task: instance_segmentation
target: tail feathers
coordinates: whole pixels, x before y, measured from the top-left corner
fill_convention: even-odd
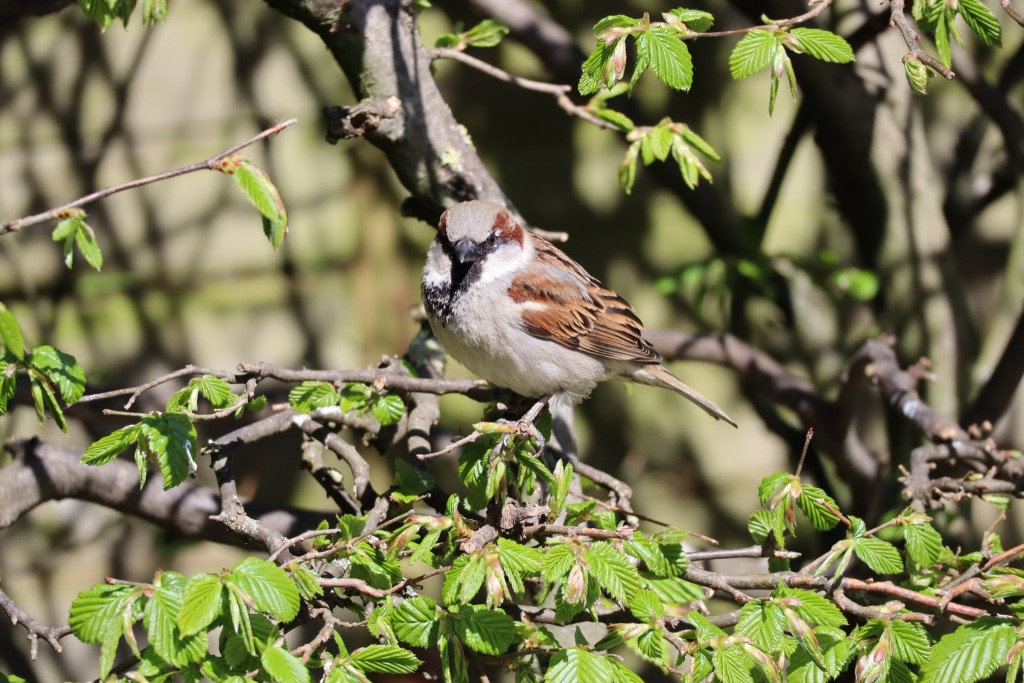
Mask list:
[[[637,383],[671,389],[685,397],[698,406],[711,416],[717,419],[723,420],[735,427],[739,427],[729,416],[716,405],[698,392],[683,382],[661,365],[646,365],[632,372],[628,379]]]

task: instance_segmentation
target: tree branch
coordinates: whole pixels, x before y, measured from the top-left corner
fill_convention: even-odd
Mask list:
[[[259,141],[276,135],[288,127],[296,123],[298,119],[290,119],[267,129],[243,142],[233,146],[205,160],[158,174],[130,181],[95,192],[44,212],[16,219],[0,224],[0,236],[37,224],[61,218],[67,211],[84,206],[117,193],[202,170],[219,170],[218,164],[235,153]]]

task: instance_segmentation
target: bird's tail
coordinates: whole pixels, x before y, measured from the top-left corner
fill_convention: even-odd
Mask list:
[[[683,382],[661,365],[646,365],[630,374],[632,381],[642,384],[672,389],[698,406],[714,418],[723,420],[735,427],[738,426],[727,414],[711,401]]]

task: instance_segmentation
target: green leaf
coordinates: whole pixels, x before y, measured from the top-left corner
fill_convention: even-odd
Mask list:
[[[498,45],[503,38],[509,33],[509,28],[505,25],[497,21],[490,19],[485,19],[464,33],[464,38],[466,43],[471,46],[478,47],[492,47]]]
[[[758,647],[767,652],[777,652],[782,648],[784,632],[786,627],[786,619],[781,608],[769,602],[757,600],[746,603],[741,610],[739,620],[735,628],[735,634],[748,636]]]
[[[83,223],[81,227],[75,232],[75,243],[84,258],[88,264],[98,271],[102,270],[103,260],[103,255],[95,236],[93,229],[87,224]]]
[[[627,116],[616,110],[605,108],[593,109],[592,113],[599,118],[617,127],[624,132],[630,132],[636,128],[635,123]]]
[[[234,398],[230,385],[224,380],[218,377],[211,375],[205,375],[201,377],[192,379],[189,384],[197,388],[202,395],[209,401],[214,408],[222,408],[226,407],[232,403]]]
[[[809,485],[802,485],[798,499],[797,504],[818,531],[825,531],[834,528],[839,521],[838,515],[833,511],[838,509],[836,502],[820,488]]]
[[[289,404],[294,410],[305,413],[311,412],[319,408],[338,406],[341,401],[341,396],[331,384],[325,382],[311,381],[304,381],[289,392]]]
[[[401,647],[394,645],[369,645],[352,653],[349,660],[354,667],[365,673],[376,673],[407,674],[416,671],[422,663],[413,653]]]
[[[820,626],[836,628],[846,625],[847,621],[845,617],[835,604],[820,594],[807,590],[781,587],[773,593],[773,597],[782,601],[801,618]]]
[[[754,679],[751,671],[755,664],[748,654],[738,647],[731,647],[723,649],[716,649],[712,656],[715,671],[716,679],[728,683],[754,683]]]
[[[789,31],[789,35],[796,39],[797,47],[803,52],[819,60],[834,63],[848,63],[855,60],[855,55],[850,45],[840,36],[825,30],[809,28],[794,28]]]
[[[646,134],[641,137],[641,154],[645,165],[650,165],[656,159],[660,161],[664,161],[670,153],[673,142],[674,136],[672,132],[668,127],[659,124],[649,130]]]
[[[774,61],[779,45],[779,36],[777,31],[758,29],[750,32],[740,40],[734,48],[730,56],[729,63],[730,71],[733,79],[740,79],[745,78],[772,65]]]
[[[608,658],[597,655],[582,648],[565,648],[555,653],[551,658],[549,666],[544,679],[545,683],[578,683],[611,680],[613,673]]]
[[[400,396],[389,394],[378,397],[374,402],[371,411],[373,415],[382,426],[390,426],[398,423],[405,414],[405,406]]]
[[[638,140],[630,145],[618,169],[617,178],[619,186],[624,190],[627,195],[630,194],[635,182],[637,166],[637,160],[641,145],[641,141]]]
[[[852,654],[852,641],[846,637],[843,632],[830,633],[819,630],[817,634],[822,654],[821,659],[825,666],[824,670],[817,664],[803,648],[798,648],[791,656],[788,670],[787,683],[826,683],[837,676],[844,669]]]
[[[714,22],[714,18],[712,14],[699,10],[680,8],[676,8],[664,14],[666,21],[670,17],[686,26],[690,31],[697,32],[705,32],[710,29]]]
[[[17,360],[22,360],[24,357],[24,339],[19,325],[11,312],[4,304],[0,303],[0,342],[2,342],[5,352]]]
[[[372,395],[373,391],[368,385],[356,382],[347,382],[342,385],[341,395],[342,399],[340,405],[343,412],[347,412],[351,410],[364,411],[370,406],[369,402]]]
[[[919,622],[911,622],[898,619],[887,620],[886,626],[890,634],[893,656],[901,661],[919,665],[927,663],[931,657],[931,644],[925,628]]]
[[[612,66],[612,58],[615,47],[615,43],[608,44],[600,40],[595,49],[588,57],[582,67],[582,74],[578,85],[578,89],[581,95],[588,95],[596,93],[601,89],[611,87],[615,81],[615,75]]]
[[[1016,640],[1016,629],[1006,621],[988,617],[983,617],[972,623],[961,626],[954,632],[943,637],[932,648],[930,660],[921,668],[921,683],[973,683],[987,677],[1005,663],[1005,657]]]
[[[867,564],[873,571],[883,574],[896,574],[903,571],[903,564],[898,551],[891,543],[872,537],[865,537],[854,540],[854,551],[858,558]]]
[[[266,648],[261,656],[261,663],[265,671],[278,683],[311,683],[310,673],[300,659],[278,645]]]
[[[979,0],[959,0],[957,6],[958,10],[970,29],[978,35],[986,45],[1001,47],[1001,26],[999,21],[984,3]]]
[[[300,599],[298,587],[285,571],[272,562],[254,557],[248,557],[235,566],[228,578],[250,597],[255,608],[260,611],[271,615],[283,622],[289,622],[297,616],[300,605]]]
[[[131,425],[119,429],[106,436],[102,437],[87,447],[81,460],[84,464],[96,466],[102,465],[112,460],[136,443],[140,432],[138,425]]]
[[[201,661],[207,652],[207,639],[205,633],[199,633],[183,638],[177,624],[177,618],[181,611],[184,599],[184,594],[188,581],[184,576],[175,572],[165,572],[159,575],[158,584],[146,604],[144,614],[144,622],[150,644],[161,658],[174,665],[181,666]]]
[[[689,90],[692,84],[693,72],[692,62],[688,48],[680,39],[678,33],[666,26],[657,26],[636,36],[636,47],[638,56],[657,77],[670,87],[677,90]]]
[[[289,571],[299,590],[301,598],[305,600],[309,600],[324,593],[323,589],[318,582],[319,575],[307,568],[299,564],[294,564],[289,567]]]
[[[869,301],[874,299],[878,292],[879,284],[877,276],[873,272],[857,268],[856,267],[838,269],[832,273],[831,280],[843,291],[858,301]]]
[[[415,647],[425,648],[435,643],[438,623],[437,608],[435,601],[428,597],[420,596],[403,601],[396,607],[390,620],[396,636],[405,643]]]
[[[198,451],[196,430],[191,421],[182,413],[164,413],[158,416],[147,416],[141,419],[139,423],[141,438],[145,439],[146,451],[157,460],[163,479],[163,489],[167,490],[183,482],[197,467],[194,458]]]
[[[920,524],[908,524],[903,527],[907,552],[913,562],[922,567],[928,567],[936,561],[941,553],[944,546],[941,535],[929,523],[925,522]]]
[[[287,213],[279,192],[266,173],[247,159],[230,158],[222,162],[222,169],[233,175],[237,185],[260,213],[263,219],[264,231],[275,250],[281,246],[287,231]]]
[[[157,23],[161,23],[166,20],[167,12],[167,0],[143,0],[143,24],[149,26]]]
[[[16,381],[14,373],[8,374],[10,371],[14,370],[14,366],[7,363],[0,358],[0,415],[6,414],[10,399],[14,396],[16,387]]]
[[[621,602],[629,602],[640,588],[640,578],[636,568],[628,561],[622,553],[607,542],[599,541],[590,544],[583,552],[583,557],[589,568],[590,572],[613,598]]]
[[[482,605],[462,605],[458,609],[454,623],[455,630],[460,640],[473,650],[486,654],[496,656],[504,653],[516,639],[515,623],[513,619],[503,612],[489,609]]]
[[[30,388],[38,421],[42,424],[48,414],[63,432],[67,432],[67,424],[62,410],[52,389],[49,379],[37,371],[32,371],[30,375]]]
[[[99,584],[78,594],[70,607],[69,625],[77,638],[86,643],[102,643],[112,632],[120,636],[122,624],[122,614],[129,605],[133,596],[133,587],[125,585],[117,585]]]
[[[43,345],[32,349],[29,360],[29,365],[45,375],[59,390],[62,399],[67,406],[76,402],[85,392],[86,380],[84,371],[73,356],[62,352],[49,345]]]
[[[600,39],[604,39],[607,33],[614,29],[618,29],[628,31],[636,27],[640,22],[636,19],[623,15],[612,15],[603,18],[596,23],[593,30],[594,36]]]
[[[190,579],[184,591],[182,607],[177,616],[177,623],[182,635],[189,635],[197,633],[207,628],[222,613],[222,594],[223,584],[220,577],[212,574],[200,574]]]

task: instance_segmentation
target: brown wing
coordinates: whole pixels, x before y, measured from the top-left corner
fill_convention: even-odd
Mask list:
[[[580,266],[549,242],[533,236],[537,252],[536,267],[531,267],[528,273],[515,278],[509,288],[509,296],[522,306],[522,319],[525,330],[532,335],[603,359],[650,363],[660,362],[660,356],[643,337],[644,327],[629,304],[613,291],[605,287]]]

